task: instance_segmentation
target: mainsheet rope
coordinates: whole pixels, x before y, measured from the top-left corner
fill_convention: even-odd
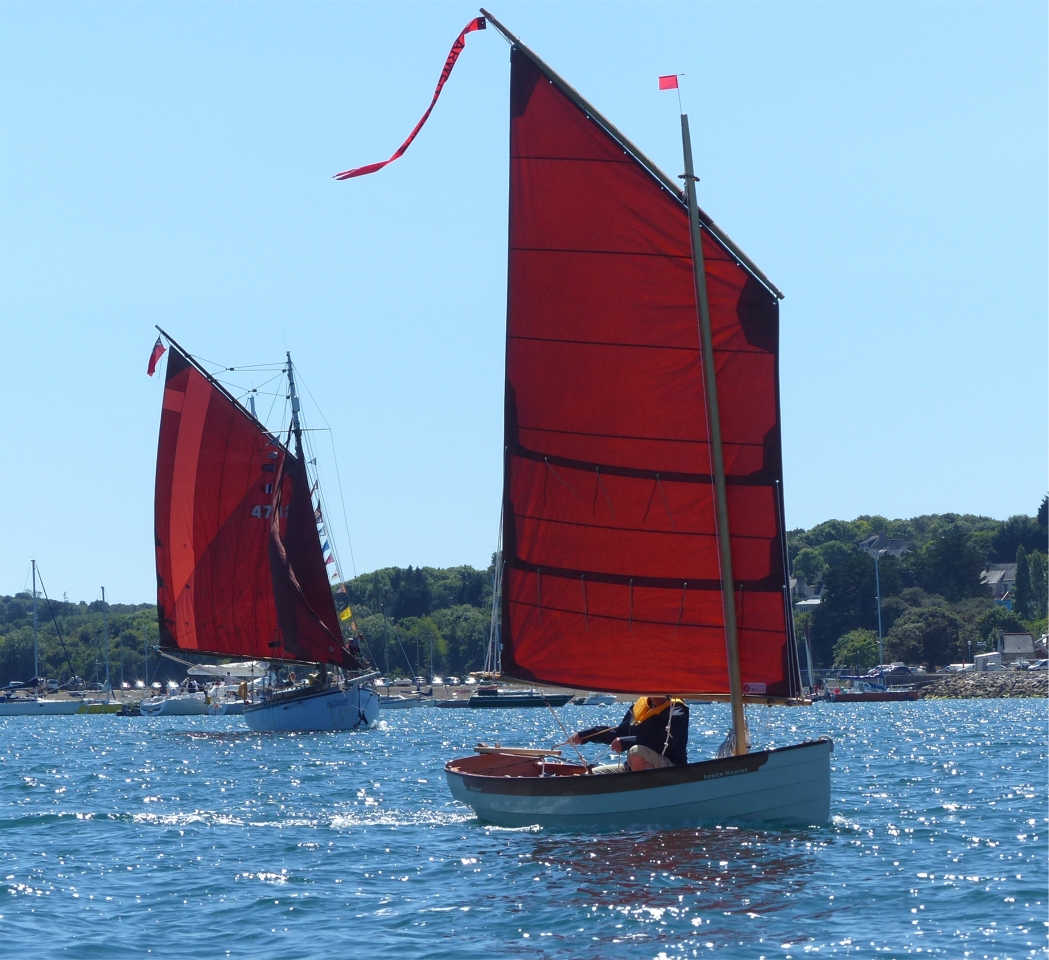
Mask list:
[[[344,171],[334,175],[334,179],[345,180],[373,173],[381,169],[402,156],[428,119],[458,58],[465,46],[466,35],[474,31],[487,29],[485,17],[477,17],[469,22],[452,45],[429,106],[406,140],[391,157],[387,160]]]

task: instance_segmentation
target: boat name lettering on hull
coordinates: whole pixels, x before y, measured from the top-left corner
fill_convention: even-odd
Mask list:
[[[745,767],[739,767],[739,768],[709,773],[703,775],[701,779],[705,781],[715,779],[744,774],[751,772]]]

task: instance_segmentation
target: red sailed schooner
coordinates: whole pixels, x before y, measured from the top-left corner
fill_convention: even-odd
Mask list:
[[[271,433],[162,330],[169,346],[157,457],[155,500],[155,528],[160,649],[319,668],[309,680],[266,690],[244,706],[245,721],[252,730],[337,730],[366,726],[377,718],[379,706],[375,692],[363,684],[370,676],[360,654],[343,640],[317,527],[313,499],[303,452],[298,400],[290,354],[286,366],[292,410],[291,427],[285,440]]]
[[[511,43],[509,240],[501,587],[497,619],[503,675],[523,681],[629,695],[660,694],[732,702],[733,732],[718,758],[652,770],[593,776],[587,765],[491,748],[445,765],[451,793],[488,822],[503,825],[581,826],[756,821],[814,824],[829,819],[831,742],[826,738],[774,749],[749,750],[744,703],[795,704],[803,702],[790,605],[783,501],[778,375],[778,290],[697,205],[687,120],[683,115],[684,188],[664,174],[559,76],[484,10],[485,18]]]

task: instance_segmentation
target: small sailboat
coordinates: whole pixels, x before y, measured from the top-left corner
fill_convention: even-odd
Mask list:
[[[315,506],[303,450],[300,410],[290,353],[285,367],[292,417],[285,440],[272,433],[162,330],[169,347],[158,447],[155,500],[155,532],[161,650],[245,658],[299,671],[283,684],[271,682],[242,706],[245,723],[255,731],[304,731],[345,730],[368,726],[378,718],[379,699],[367,682],[377,675],[343,636],[318,531],[319,506]],[[160,339],[149,369],[155,368]]]
[[[38,595],[37,584],[39,572],[35,558],[32,562],[32,625],[34,678],[24,683],[13,684],[0,694],[0,717],[79,715],[114,713],[119,712],[120,704],[111,699],[112,690],[109,680],[107,608],[103,605],[103,635],[106,664],[105,690],[107,694],[106,699],[86,698],[80,693],[73,693],[67,697],[47,696],[48,689],[47,682],[39,676],[39,626],[37,606]],[[41,588],[55,627],[56,634],[61,642],[61,632],[40,577]],[[105,605],[105,593],[103,587],[102,598]],[[72,663],[67,660],[72,675]],[[37,695],[42,691],[46,692],[44,696]],[[57,692],[57,684],[52,692]]]
[[[769,821],[812,825],[829,820],[831,741],[823,738],[776,749],[749,750],[744,705],[803,703],[789,597],[779,415],[777,288],[697,205],[687,118],[683,114],[684,188],[662,172],[587,101],[485,10],[480,11],[511,44],[509,245],[502,529],[498,618],[502,674],[515,680],[614,694],[662,694],[731,702],[733,727],[728,756],[654,770],[592,776],[585,764],[489,748],[445,765],[450,792],[487,822],[507,826],[587,827]]]

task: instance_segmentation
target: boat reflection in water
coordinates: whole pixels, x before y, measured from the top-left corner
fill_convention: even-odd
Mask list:
[[[674,901],[682,894],[697,898],[699,907],[713,907],[733,898],[738,908],[740,894],[767,896],[764,908],[773,908],[787,888],[794,887],[798,893],[818,871],[818,837],[805,831],[789,832],[767,831],[744,828],[719,828],[711,829],[683,829],[643,833],[596,834],[582,847],[577,837],[537,836],[532,847],[531,859],[547,866],[571,871],[580,888],[580,900],[615,903],[634,895],[647,905],[659,901],[661,891]],[[666,878],[662,890],[652,885],[653,873]]]

